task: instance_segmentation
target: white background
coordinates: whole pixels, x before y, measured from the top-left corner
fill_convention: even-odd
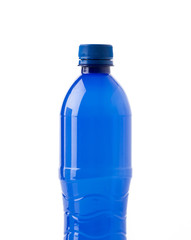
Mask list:
[[[66,1],[48,0],[0,0],[0,7],[0,239],[5,240],[17,239],[22,240],[61,240],[63,236],[63,212],[60,183],[58,178],[59,156],[59,115],[62,102],[67,90],[80,73],[77,55],[79,43],[111,43],[114,48],[114,60],[115,66],[112,70],[113,75],[126,91],[131,105],[133,117],[133,152],[132,156],[133,166],[133,177],[131,185],[128,209],[128,240],[172,240],[191,240],[191,2],[187,0],[120,0],[116,1],[108,0],[70,0]]]

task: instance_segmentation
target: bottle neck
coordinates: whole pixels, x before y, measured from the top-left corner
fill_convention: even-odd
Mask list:
[[[97,73],[104,73],[109,74],[110,72],[110,66],[82,66],[81,71],[82,74]]]

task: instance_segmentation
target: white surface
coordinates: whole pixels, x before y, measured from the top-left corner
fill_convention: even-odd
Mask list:
[[[112,70],[113,75],[124,88],[130,101],[133,115],[133,179],[131,185],[128,209],[128,240],[172,240],[191,240],[191,94],[191,2],[187,0],[134,1],[84,0],[79,1],[19,0],[1,0],[0,5],[0,239],[5,240],[16,239],[23,240],[62,239],[63,233],[63,213],[60,184],[58,178],[59,154],[59,113],[63,99],[69,87],[80,73],[80,69],[76,66],[78,61],[77,57],[78,45],[82,43],[113,43],[115,56],[114,60],[115,66]]]

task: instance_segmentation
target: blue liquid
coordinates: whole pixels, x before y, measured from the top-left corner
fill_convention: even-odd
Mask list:
[[[93,239],[110,240],[115,239],[122,240],[126,240],[126,212],[130,180],[131,178],[131,116],[130,109],[127,98],[123,90],[110,74],[102,73],[87,73],[80,76],[72,86],[68,92],[63,103],[61,114],[61,159],[60,174],[62,189],[64,206],[65,224],[64,236],[65,240],[84,240]]]

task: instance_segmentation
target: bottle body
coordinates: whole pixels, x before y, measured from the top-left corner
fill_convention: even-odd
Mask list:
[[[126,233],[126,211],[129,187],[131,176],[131,116],[129,104],[125,94],[118,84],[110,74],[100,73],[88,73],[80,76],[70,89],[64,101],[61,112],[61,157],[60,174],[63,197],[65,220],[65,227],[64,234],[66,240],[87,240],[91,238],[107,240],[112,239],[125,239]]]

